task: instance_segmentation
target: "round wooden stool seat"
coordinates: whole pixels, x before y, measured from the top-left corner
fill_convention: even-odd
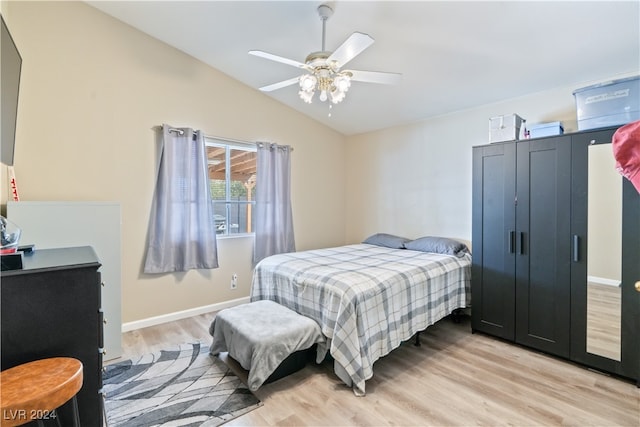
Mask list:
[[[83,379],[83,367],[81,362],[77,359],[65,357],[58,357],[32,361],[0,372],[0,385],[1,425],[7,427],[20,425],[41,418],[52,418],[54,410],[73,398],[82,387]],[[74,400],[74,414],[77,419],[77,407]]]

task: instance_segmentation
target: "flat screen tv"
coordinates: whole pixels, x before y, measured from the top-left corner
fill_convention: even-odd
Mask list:
[[[1,100],[0,109],[1,122],[0,143],[0,161],[6,165],[13,166],[14,156],[15,140],[19,90],[22,59],[12,38],[9,32],[3,17],[0,15],[1,24],[0,35],[0,96]]]

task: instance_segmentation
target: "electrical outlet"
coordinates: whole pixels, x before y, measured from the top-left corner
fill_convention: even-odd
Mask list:
[[[230,289],[236,289],[237,287],[237,275],[235,272],[232,276],[231,282]]]

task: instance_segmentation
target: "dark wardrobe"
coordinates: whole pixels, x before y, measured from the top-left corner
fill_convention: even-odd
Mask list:
[[[615,171],[610,139],[617,127],[543,138],[492,144],[473,148],[473,202],[472,329],[622,376],[637,380],[640,376],[640,196],[633,186]]]

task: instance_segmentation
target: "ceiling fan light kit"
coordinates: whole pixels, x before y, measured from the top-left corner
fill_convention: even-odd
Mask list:
[[[320,92],[318,97],[322,103],[330,99],[331,103],[336,104],[344,100],[349,89],[352,81],[386,84],[396,84],[401,78],[401,74],[369,71],[341,70],[344,65],[371,45],[375,40],[368,35],[360,32],[355,32],[340,46],[333,52],[325,51],[325,39],[326,21],[333,14],[333,10],[328,4],[322,4],[316,8],[322,22],[322,50],[308,55],[304,63],[257,50],[249,51],[249,54],[304,69],[307,73],[295,78],[261,87],[261,91],[268,92],[298,83],[300,89],[298,93],[301,99],[307,103],[311,103],[315,92]]]

